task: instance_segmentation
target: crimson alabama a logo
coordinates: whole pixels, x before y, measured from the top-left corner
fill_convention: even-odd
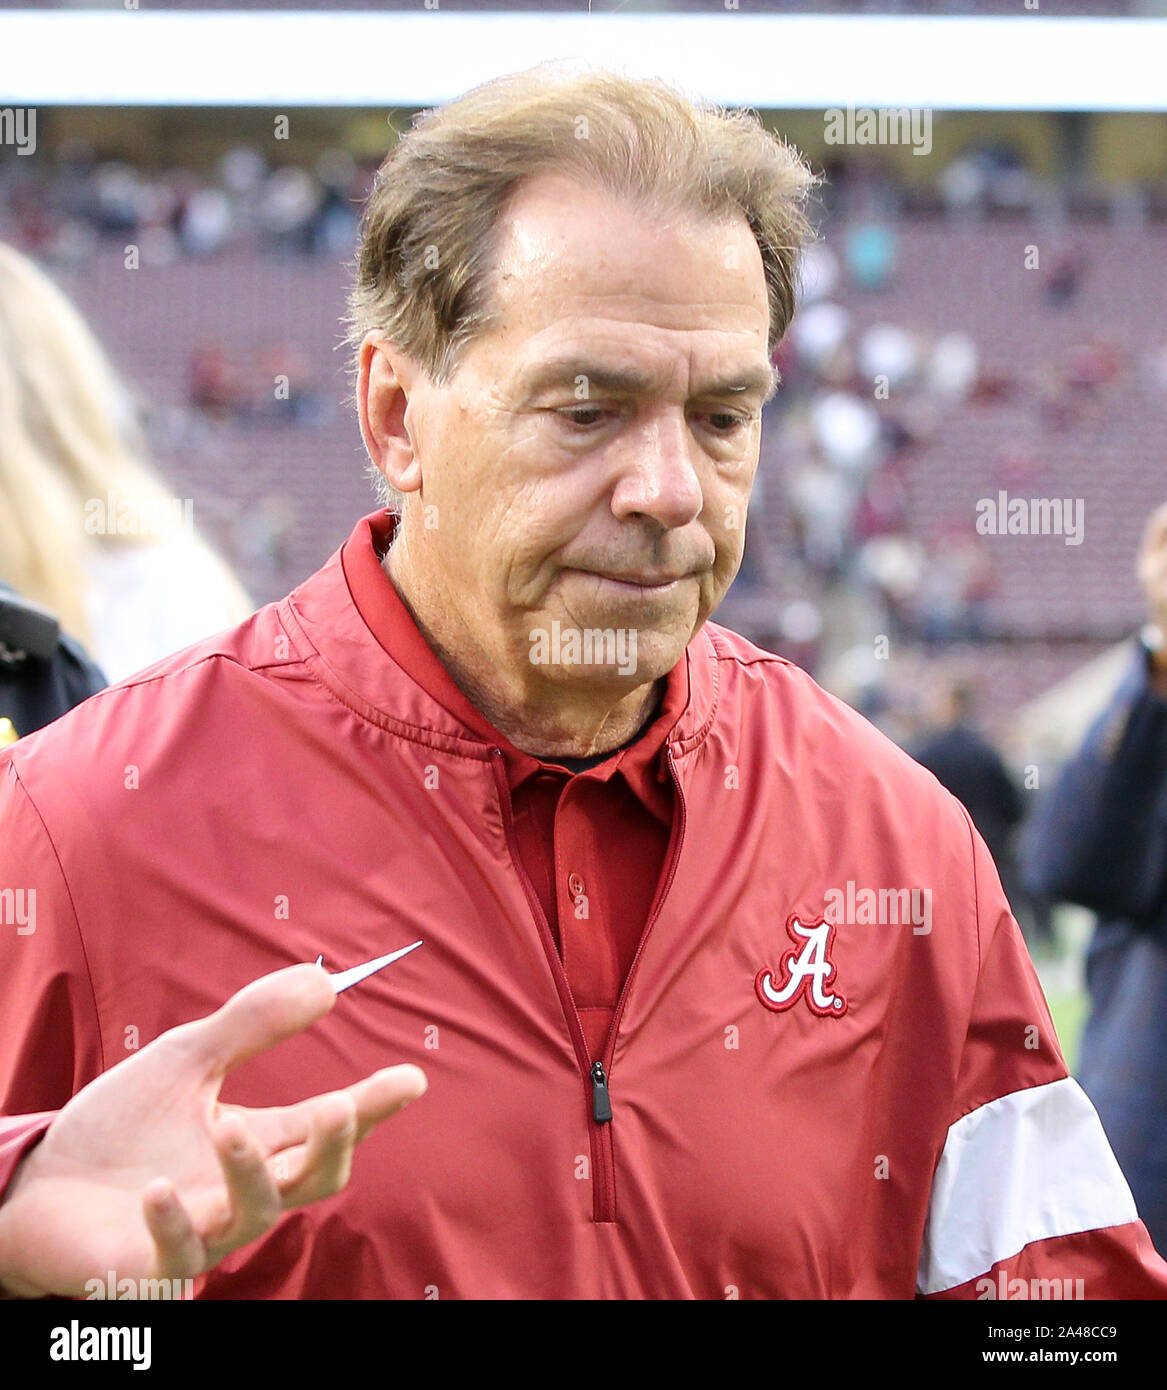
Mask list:
[[[828,990],[828,985],[837,972],[832,957],[836,925],[821,918],[810,923],[803,923],[795,913],[787,919],[786,930],[795,947],[782,955],[777,971],[762,968],[755,978],[756,992],[761,1004],[774,1011],[786,1011],[802,998],[813,1013],[821,1017],[842,1017],[849,1005],[844,995]]]

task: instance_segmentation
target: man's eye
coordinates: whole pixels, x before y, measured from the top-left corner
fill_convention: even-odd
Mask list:
[[[728,412],[718,412],[710,415],[710,419],[719,433],[729,433],[737,428],[746,426],[749,422],[748,418],[740,415]]]
[[[569,423],[582,429],[591,428],[600,423],[608,412],[601,407],[591,406],[581,406],[561,410],[557,413]],[[751,424],[751,418],[732,412],[712,412],[708,417],[716,433],[728,435]]]
[[[588,427],[598,423],[598,418],[605,414],[599,407],[577,407],[559,412],[562,418],[568,419],[571,423],[583,427]],[[588,416],[596,418],[578,418],[582,416]]]

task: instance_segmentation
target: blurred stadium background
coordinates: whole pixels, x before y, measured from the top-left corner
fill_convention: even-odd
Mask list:
[[[1038,796],[1113,684],[1144,611],[1132,564],[1146,515],[1167,496],[1167,113],[1124,89],[1127,74],[1091,64],[1097,22],[1128,26],[1131,55],[1166,25],[1167,4],[1096,0],[921,0],[725,3],[595,4],[589,8],[602,21],[667,27],[701,15],[731,29],[744,12],[771,20],[772,101],[742,97],[826,174],[817,215],[822,240],[807,261],[800,314],[778,357],[785,385],[768,409],[745,565],[719,619],[798,661],[906,744],[926,729],[936,675],[974,679],[980,717],[1030,799]],[[206,104],[156,104],[127,87],[116,105],[80,81],[74,97],[47,102],[10,36],[29,13],[0,0],[0,107],[36,106],[34,157],[0,144],[0,238],[33,255],[77,301],[137,393],[160,469],[259,604],[279,596],[321,564],[374,502],[349,392],[340,325],[360,205],[383,153],[421,105],[453,93],[416,94],[418,67],[441,65],[441,53],[389,52],[382,105],[298,101],[292,76],[283,102],[262,105],[206,73]],[[1033,100],[1024,80],[983,70],[981,108],[929,106],[929,147],[831,143],[826,109],[869,99],[833,77],[836,55],[862,53],[871,24],[891,16],[927,41],[954,19],[1067,32],[1082,65],[1063,75],[1063,89],[1102,92],[1086,110],[1068,97]],[[497,5],[497,42],[460,51],[459,16],[483,22],[485,6],[441,0],[441,45],[484,79],[517,66],[505,26],[520,12],[546,24],[547,57],[569,51],[552,26],[589,7],[563,2]],[[1082,499],[1085,537],[978,535],[975,505],[1004,489],[1012,496]],[[1059,908],[1057,943],[1034,948],[1071,1059],[1082,1012],[1080,964],[1087,914]],[[796,63],[816,66],[822,105],[789,107],[781,23],[811,17],[831,21],[822,45]],[[44,7],[37,17],[135,24],[123,6]],[[423,1],[356,0],[313,10],[375,10],[415,20]],[[252,2],[234,8],[283,21],[298,7]],[[870,104],[898,105],[892,66]],[[734,73],[718,71],[705,94],[727,101]],[[209,6],[154,0],[142,11],[209,11]],[[190,77],[179,50],[167,58],[179,87]],[[208,44],[225,16],[203,13]],[[285,400],[272,391],[278,375],[290,380]],[[138,248],[139,268],[126,270],[129,245]],[[626,67],[620,47],[603,58]]]

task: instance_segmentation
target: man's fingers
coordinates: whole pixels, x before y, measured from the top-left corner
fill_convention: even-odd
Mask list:
[[[425,1092],[427,1080],[419,1068],[408,1064],[381,1070],[352,1087],[312,1098],[295,1106],[252,1112],[240,1107],[221,1107],[211,1133],[227,1191],[227,1215],[212,1229],[200,1235],[167,1179],[155,1179],[142,1193],[144,1218],[156,1245],[159,1277],[194,1277],[232,1251],[251,1242],[272,1228],[286,1210],[338,1192],[348,1182],[355,1143],[375,1124]],[[267,1158],[276,1146],[283,1151]]]
[[[356,1108],[348,1092],[337,1092],[321,1098],[311,1125],[310,1137],[294,1160],[291,1155],[280,1155],[273,1165],[278,1176],[281,1162],[288,1164],[288,1181],[279,1183],[281,1200],[286,1208],[301,1206],[339,1191],[348,1182],[357,1135]]]
[[[164,1179],[154,1179],[142,1193],[142,1204],[145,1221],[157,1248],[157,1278],[194,1278],[206,1268],[206,1248],[194,1229],[189,1217],[169,1182]]]
[[[422,1069],[412,1064],[403,1064],[381,1070],[346,1089],[355,1103],[357,1115],[357,1140],[362,1139],[373,1126],[424,1094],[428,1087],[428,1081]]]
[[[356,1108],[358,1141],[375,1124],[425,1092],[428,1084],[424,1072],[411,1063],[380,1070],[338,1094],[350,1095]],[[289,1106],[254,1109],[228,1104],[220,1105],[220,1113],[237,1113],[269,1155],[306,1143],[309,1139],[320,1102],[337,1093],[326,1093]]]
[[[210,1071],[224,1073],[242,1061],[302,1031],[332,1008],[336,998],[326,972],[318,966],[302,963],[259,978],[236,993],[216,1013],[173,1030]]]
[[[207,1229],[199,1232],[168,1179],[156,1179],[141,1193],[144,1218],[155,1244],[158,1278],[194,1278],[228,1254],[264,1234],[290,1209],[338,1192],[348,1182],[355,1144],[375,1125],[425,1093],[428,1083],[423,1070],[409,1063],[383,1069],[343,1090],[314,1097],[293,1106],[251,1111],[240,1106],[220,1106],[210,1131],[227,1191],[224,1214]],[[327,1010],[335,996],[325,973],[314,966],[295,967],[264,978],[233,997],[218,1013],[193,1025],[184,1025],[182,1043],[214,1070],[294,1033]]]
[[[285,1208],[294,1208],[339,1191],[348,1182],[355,1145],[378,1123],[424,1093],[428,1083],[421,1069],[408,1064],[386,1069],[345,1090],[322,1095],[280,1112],[257,1112],[250,1117],[258,1134],[264,1120],[270,1120],[287,1143],[267,1161]]]
[[[213,1136],[227,1188],[230,1211],[224,1224],[208,1236],[208,1262],[214,1265],[229,1252],[248,1243],[269,1229],[282,1215],[284,1205],[268,1171],[263,1152],[238,1116],[228,1115],[220,1119]]]

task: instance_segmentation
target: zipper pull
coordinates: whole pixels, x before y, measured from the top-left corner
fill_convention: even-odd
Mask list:
[[[612,1115],[607,1079],[602,1062],[596,1061],[591,1068],[590,1074],[593,1090],[593,1112],[594,1120],[598,1123],[611,1122]]]

